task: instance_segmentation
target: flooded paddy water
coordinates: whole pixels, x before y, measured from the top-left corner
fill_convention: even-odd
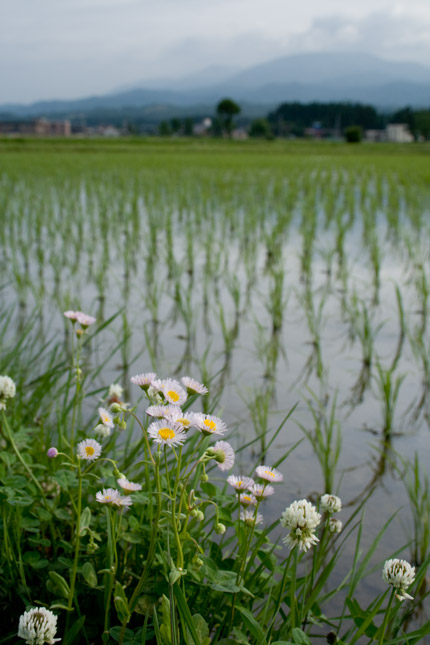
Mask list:
[[[22,151],[17,144],[0,155],[1,281],[2,374],[14,371],[35,418],[46,414],[56,426],[56,405],[51,398],[64,375],[53,367],[67,358],[70,336],[62,311],[76,307],[96,317],[98,326],[110,321],[86,347],[87,395],[83,424],[93,425],[98,403],[111,383],[121,383],[133,404],[140,393],[129,384],[131,375],[154,370],[160,377],[190,375],[207,384],[210,391],[202,405],[228,423],[228,439],[238,451],[234,472],[250,473],[261,460],[280,469],[285,481],[262,510],[266,521],[274,521],[293,500],[331,492],[343,498],[343,523],[359,508],[350,528],[364,510],[361,547],[365,553],[386,522],[396,514],[371,557],[369,573],[356,597],[364,601],[382,589],[381,562],[393,554],[420,564],[428,553],[430,534],[430,493],[428,483],[430,411],[430,262],[430,188],[427,156],[382,148],[383,153],[338,153],[335,147],[295,150],[280,147],[158,148],[102,149]],[[341,562],[334,579],[337,585],[350,568],[356,543],[354,534],[344,546]],[[34,399],[39,377],[52,367],[49,393]],[[290,410],[294,410],[272,443],[274,433]],[[297,445],[284,462],[281,457]]]

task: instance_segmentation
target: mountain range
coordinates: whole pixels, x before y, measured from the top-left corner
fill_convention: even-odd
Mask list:
[[[147,108],[157,106],[175,106],[183,113],[199,106],[199,111],[212,113],[217,102],[227,96],[242,104],[243,112],[256,113],[257,105],[261,115],[283,102],[297,101],[306,102],[348,101],[371,104],[380,109],[390,110],[409,105],[413,107],[428,107],[430,103],[430,68],[416,63],[384,60],[368,53],[334,52],[322,52],[287,56],[240,70],[234,67],[213,66],[184,77],[153,79],[118,88],[110,93],[73,100],[57,100],[41,101],[27,105],[13,103],[0,105],[0,111],[3,115],[24,118],[35,116],[71,116],[97,110],[120,110],[126,108]]]

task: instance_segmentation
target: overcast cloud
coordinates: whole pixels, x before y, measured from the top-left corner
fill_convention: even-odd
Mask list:
[[[343,0],[309,0],[298,3],[291,0],[258,0],[95,0],[11,0],[7,3],[0,0],[0,102],[28,102],[41,99],[72,98],[108,92],[118,87],[151,78],[182,76],[211,65],[245,67],[287,54],[314,51],[352,50],[370,52],[390,59],[415,61],[429,66],[430,56],[430,2],[421,0],[394,3],[383,0],[364,0],[348,7]]]

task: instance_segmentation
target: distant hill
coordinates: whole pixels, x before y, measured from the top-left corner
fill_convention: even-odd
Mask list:
[[[151,81],[138,83],[133,87],[101,96],[95,96],[69,101],[41,101],[30,105],[14,104],[0,105],[0,113],[26,118],[36,116],[73,115],[101,109],[114,110],[156,107],[161,113],[167,105],[173,110],[196,112],[196,106],[206,106],[210,113],[220,98],[228,95],[255,114],[259,109],[262,114],[282,102],[293,101],[350,101],[371,104],[381,109],[394,109],[408,105],[415,107],[428,107],[430,103],[430,68],[415,63],[388,61],[366,53],[325,52],[286,56],[239,71],[223,67],[211,67],[186,77],[167,80],[159,79]]]

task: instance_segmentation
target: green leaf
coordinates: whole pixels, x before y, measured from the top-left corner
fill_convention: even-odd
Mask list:
[[[60,595],[65,598],[69,598],[70,590],[69,586],[65,579],[61,575],[54,571],[50,571],[49,576],[55,588]]]
[[[91,520],[91,511],[89,507],[85,507],[85,508],[82,513],[80,519],[80,526],[79,535],[81,536],[85,535],[85,534],[89,528]]]
[[[297,628],[293,628],[292,632],[293,640],[296,645],[311,645],[311,642],[308,637],[301,629]]]
[[[193,614],[192,618],[196,631],[199,637],[200,641],[202,645],[210,645],[209,631],[209,627],[203,617],[199,614]],[[188,629],[186,629],[186,637],[187,645],[193,645],[193,641],[190,633]]]
[[[68,645],[72,643],[79,632],[82,628],[85,621],[85,616],[81,616],[79,619],[75,620],[63,640],[63,645]]]
[[[91,588],[92,587],[96,587],[97,585],[97,575],[95,571],[94,566],[89,562],[85,562],[83,566],[82,567],[82,574],[85,580]]]
[[[130,613],[128,605],[128,601],[125,593],[123,588],[117,580],[115,584],[114,598],[114,602],[115,606],[120,622],[128,621],[130,617]]]
[[[237,609],[241,614],[243,618],[245,624],[251,633],[256,639],[259,645],[267,645],[267,641],[265,637],[264,632],[262,628],[255,619],[252,613],[247,609],[243,607],[238,606]]]
[[[197,631],[186,600],[178,584],[173,587],[173,592],[176,600],[179,613],[181,619],[190,633],[192,640],[191,642],[195,645],[202,645],[199,638]]]
[[[115,626],[111,628],[110,627],[109,633],[111,637],[112,637],[114,641],[119,642],[120,635],[121,631],[121,626]],[[127,628],[125,630],[125,636],[126,638],[130,638],[132,639],[134,635],[133,631]]]

